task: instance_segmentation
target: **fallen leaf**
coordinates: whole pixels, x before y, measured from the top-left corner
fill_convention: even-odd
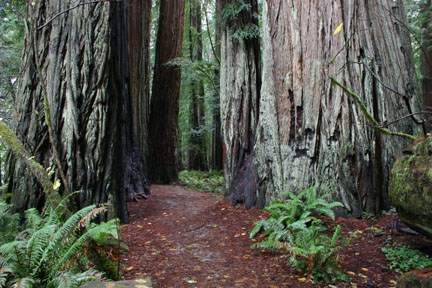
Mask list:
[[[187,283],[192,284],[196,284],[197,282],[197,281],[193,279],[190,279],[186,280]]]
[[[361,268],[361,270],[365,271],[369,271],[369,269],[367,268]]]
[[[354,272],[350,271],[346,271],[346,274],[354,276],[356,274]]]
[[[333,35],[336,35],[337,34],[342,30],[343,26],[344,23],[342,21],[342,23],[338,25],[338,26],[335,30]]]
[[[296,279],[301,282],[305,282],[306,280],[306,278],[305,277],[301,277],[301,278]]]

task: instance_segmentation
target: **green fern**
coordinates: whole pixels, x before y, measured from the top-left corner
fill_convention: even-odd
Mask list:
[[[263,209],[271,215],[268,219],[257,221],[250,234],[251,238],[255,237],[258,233],[262,232],[264,237],[263,241],[253,244],[251,247],[265,249],[282,249],[287,251],[292,255],[289,259],[290,263],[293,267],[305,270],[308,276],[316,279],[329,280],[329,273],[333,273],[333,268],[336,264],[335,257],[337,250],[336,242],[341,231],[341,227],[337,226],[331,238],[325,234],[326,228],[321,220],[316,216],[323,215],[335,220],[333,208],[343,206],[338,202],[328,202],[323,197],[319,197],[317,191],[318,186],[314,186],[304,190],[297,194],[290,192],[285,192],[281,194],[287,198],[283,201],[278,201]]]
[[[35,282],[34,279],[25,277],[26,278],[20,278],[13,281],[10,283],[12,284],[11,287],[16,288],[29,288],[38,287]]]
[[[24,231],[17,235],[16,240],[0,246],[0,287],[46,287],[77,287],[83,283],[101,278],[102,273],[89,268],[97,266],[88,255],[88,251],[96,244],[100,248],[119,244],[119,236],[118,232],[119,220],[112,220],[105,223],[97,224],[92,222],[97,215],[106,211],[106,207],[98,207],[94,205],[84,208],[74,214],[63,223],[55,209],[48,208],[43,216],[35,209],[30,209],[25,212],[26,225]],[[82,263],[88,264],[83,268],[88,270],[82,272]]]

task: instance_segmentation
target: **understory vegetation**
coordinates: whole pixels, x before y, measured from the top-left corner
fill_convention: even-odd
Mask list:
[[[337,240],[341,232],[341,227],[337,226],[332,235],[330,236],[325,233],[327,229],[324,223],[318,216],[323,215],[335,220],[335,215],[332,209],[336,207],[341,207],[343,203],[337,202],[327,202],[324,197],[318,196],[317,191],[318,186],[313,186],[297,194],[290,192],[282,193],[287,197],[282,201],[277,201],[264,209],[270,214],[270,218],[258,221],[250,234],[250,238],[254,238],[259,232],[263,232],[264,240],[257,242],[252,246],[256,248],[273,249],[280,249],[288,251],[291,255],[289,261],[292,267],[305,271],[307,279],[329,282],[336,280],[345,280],[344,274],[338,271],[336,258],[338,250]]]
[[[400,244],[391,240],[393,239],[387,239],[387,246],[381,249],[386,256],[390,268],[400,273],[415,270],[432,267],[432,258],[426,254],[419,250],[413,248],[406,245]]]
[[[93,220],[106,211],[106,207],[93,205],[83,208],[64,221],[57,210],[49,207],[42,213],[34,209],[27,210],[24,216],[23,225],[19,225],[21,216],[10,212],[11,206],[0,199],[0,251],[0,287],[78,287],[84,283],[106,278],[115,279],[120,278],[118,257],[120,252],[127,248],[119,239],[119,220],[115,219],[105,222],[97,223]]]
[[[179,173],[179,177],[180,183],[189,189],[195,190],[216,192],[217,193],[223,193],[223,189],[224,181],[223,171],[216,170],[210,171],[183,170]]]

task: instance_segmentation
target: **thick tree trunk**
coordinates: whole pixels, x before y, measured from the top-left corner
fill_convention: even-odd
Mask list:
[[[150,109],[150,52],[151,18],[152,0],[129,0],[129,59],[131,90],[133,124],[141,152],[144,160],[147,159],[148,149],[148,125]]]
[[[76,208],[93,203],[109,203],[109,217],[120,217],[122,221],[127,221],[126,198],[148,193],[145,181],[139,149],[133,132],[128,77],[127,42],[127,1],[81,5],[67,12],[65,11],[75,4],[71,1],[43,0],[28,5],[23,73],[16,103],[17,119],[17,133],[30,152],[46,167],[54,167],[58,178],[62,181],[62,194],[80,191],[75,198]],[[30,207],[43,207],[45,200],[41,190],[22,164],[16,161],[9,161],[9,189],[13,193],[12,202],[16,210],[21,211]],[[51,17],[64,10],[55,19]]]
[[[168,62],[182,56],[182,50],[183,30],[184,8],[184,0],[161,0],[158,33],[156,48],[155,66],[151,104],[149,132],[149,168],[150,180],[155,183],[172,183],[176,181],[178,177],[176,157],[176,153],[178,130],[179,99],[180,85],[180,72],[179,68],[172,65]]]
[[[234,203],[247,201],[246,205],[250,206],[256,202],[255,192],[243,186],[256,181],[252,178],[245,179],[242,167],[252,155],[255,138],[256,127],[258,120],[260,84],[259,53],[259,38],[246,39],[233,37],[234,34],[238,34],[247,27],[258,27],[258,20],[255,16],[258,11],[257,0],[244,1],[251,6],[241,11],[236,20],[225,24],[222,36],[221,49],[221,73],[220,77],[221,93],[221,115],[223,138],[225,153],[224,169],[225,173],[226,192],[229,200]],[[233,0],[225,3],[224,9],[233,9],[238,2]]]
[[[350,214],[360,217],[361,211],[378,212],[386,205],[389,172],[394,158],[408,142],[400,138],[386,136],[372,128],[358,105],[339,87],[332,84],[331,77],[335,77],[347,87],[357,93],[378,122],[392,124],[388,129],[417,135],[419,129],[410,117],[395,123],[391,122],[410,113],[420,111],[410,42],[400,22],[405,17],[401,1],[376,0],[372,1],[302,1],[270,0],[264,2],[263,23],[264,32],[263,39],[263,84],[261,95],[254,162],[258,170],[257,190],[260,197],[265,197],[267,203],[278,198],[281,191],[299,191],[318,182],[323,193],[330,193],[334,199],[342,201]],[[231,162],[236,150],[227,146],[227,173],[233,176],[237,169]],[[225,110],[240,106],[233,101],[242,94],[238,92],[231,96],[225,90]],[[235,148],[235,137],[241,133],[225,129],[225,143]],[[235,118],[227,118],[228,113],[224,113],[225,126],[235,125],[242,122]],[[225,44],[227,51],[241,51]],[[336,29],[343,22],[343,29],[337,34]],[[224,87],[238,87],[230,83]],[[225,60],[226,65],[232,62]]]

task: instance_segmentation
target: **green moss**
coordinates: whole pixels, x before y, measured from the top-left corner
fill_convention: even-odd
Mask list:
[[[18,159],[22,161],[29,169],[32,174],[36,179],[42,187],[47,199],[53,207],[57,207],[61,202],[61,197],[53,187],[53,184],[48,175],[44,167],[40,163],[36,162],[30,154],[24,147],[12,129],[8,125],[1,121],[0,122],[0,141],[10,149]]]
[[[432,164],[432,155],[429,155],[432,150],[432,140],[429,136],[429,138],[413,147],[413,154],[401,158],[397,161],[392,169],[389,188],[389,193],[391,201],[396,208],[402,221],[413,228],[423,232],[432,237]]]

